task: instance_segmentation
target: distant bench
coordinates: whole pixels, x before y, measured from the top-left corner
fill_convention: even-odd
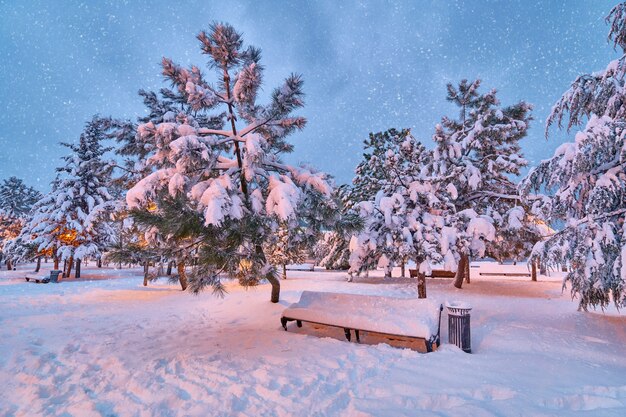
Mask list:
[[[454,278],[456,274],[456,271],[450,271],[439,269],[433,269],[430,274],[425,275],[431,278]],[[409,272],[411,278],[417,278],[418,273],[418,269],[410,269]]]
[[[484,276],[519,276],[530,277],[532,273],[512,272],[479,272],[479,275]]]
[[[423,340],[429,353],[433,351],[433,345],[440,346],[440,323],[443,306],[435,304],[425,299],[408,299],[363,295],[322,292],[304,291],[299,301],[291,305],[282,312],[281,323],[286,332],[288,322],[295,321],[298,327],[302,327],[302,322],[324,325],[343,329],[347,340],[351,341],[351,330],[355,333],[356,341],[360,343],[360,332],[375,333],[384,336]]]

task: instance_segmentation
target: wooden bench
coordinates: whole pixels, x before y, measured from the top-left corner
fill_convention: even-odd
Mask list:
[[[456,271],[449,271],[441,269],[433,269],[430,274],[425,276],[432,278],[454,278],[456,275]],[[416,269],[410,269],[409,272],[411,278],[417,278],[418,276],[418,270]]]
[[[479,275],[484,276],[514,276],[521,277],[519,276],[530,277],[532,273],[512,272],[480,272]]]
[[[426,299],[408,299],[363,295],[322,292],[304,291],[299,301],[291,305],[283,311],[281,318],[282,326],[286,332],[288,322],[295,321],[298,327],[302,327],[302,322],[328,326],[342,328],[347,340],[351,342],[351,332],[354,331],[356,341],[360,343],[360,332],[374,333],[390,338],[403,338],[424,340],[427,352],[432,352],[434,344],[437,348],[440,344],[440,324],[443,305],[438,305]]]
[[[49,274],[50,275],[29,275],[25,276],[25,280],[28,282],[32,281],[36,283],[50,283],[48,282],[58,283],[58,278],[62,271],[56,270],[51,270]]]

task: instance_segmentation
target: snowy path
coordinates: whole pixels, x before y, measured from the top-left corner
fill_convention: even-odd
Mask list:
[[[267,285],[246,291],[233,284],[224,300],[205,294],[196,297],[180,292],[176,286],[163,283],[144,288],[140,278],[128,276],[139,271],[123,270],[121,278],[42,285],[24,283],[19,271],[0,273],[0,416],[430,416],[578,416],[626,416],[626,316],[579,313],[567,294],[561,295],[559,282],[476,280],[462,291],[451,288],[450,280],[428,280],[428,295],[435,301],[460,300],[472,303],[472,356],[446,344],[430,355],[383,345],[362,345],[281,330],[279,313],[305,289],[409,297],[415,290],[408,280],[395,280],[395,284],[346,283],[339,273],[292,271],[283,285],[282,300],[279,305],[270,305]],[[448,328],[441,329],[445,343]]]

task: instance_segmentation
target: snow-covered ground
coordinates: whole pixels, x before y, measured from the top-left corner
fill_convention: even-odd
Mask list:
[[[447,344],[446,315],[442,332],[444,344],[438,351],[427,355],[405,348],[344,342],[340,333],[305,326],[285,333],[278,322],[281,312],[306,289],[414,298],[416,290],[413,280],[396,278],[385,281],[375,276],[346,283],[344,273],[317,271],[289,271],[289,279],[282,282],[281,303],[270,304],[268,285],[246,290],[228,283],[229,294],[222,300],[208,293],[195,296],[180,291],[178,285],[161,282],[143,288],[139,270],[82,270],[85,278],[56,284],[25,283],[23,276],[27,269],[0,272],[0,416],[462,416],[626,416],[626,316],[611,312],[580,313],[568,293],[561,294],[559,277],[539,277],[540,281],[476,277],[460,291],[452,288],[450,279],[428,279],[428,297],[437,302],[456,300],[472,304],[472,355]]]

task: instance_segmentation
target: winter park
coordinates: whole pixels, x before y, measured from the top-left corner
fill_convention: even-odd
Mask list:
[[[100,2],[0,1],[0,389],[0,417],[374,416],[625,416],[626,407],[626,3],[513,1],[379,2]]]

